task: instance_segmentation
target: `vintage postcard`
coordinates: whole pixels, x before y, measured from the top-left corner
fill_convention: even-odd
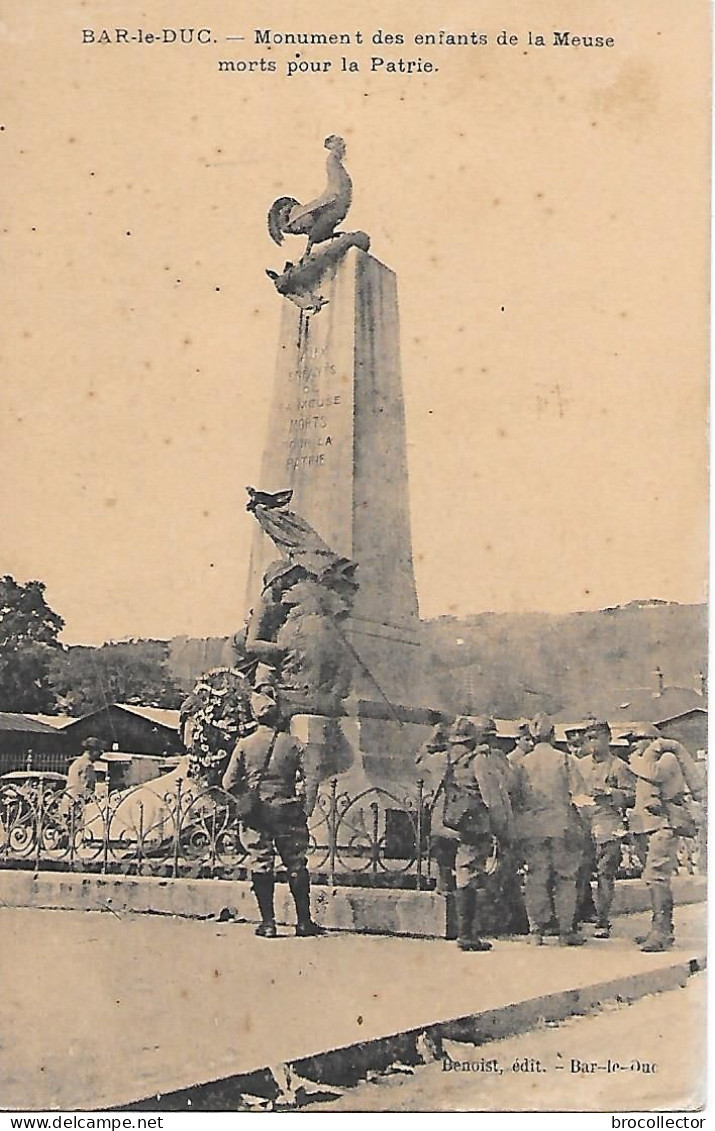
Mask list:
[[[705,1097],[709,269],[711,72],[710,5],[539,0],[289,4],[283,0],[4,0],[0,5],[3,370],[0,589],[0,1107],[6,1127],[166,1127],[189,1113],[270,1112],[610,1112],[612,1128],[703,1126]]]

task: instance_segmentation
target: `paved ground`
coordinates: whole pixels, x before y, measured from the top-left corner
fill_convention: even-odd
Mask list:
[[[256,940],[250,926],[109,913],[2,909],[3,939],[0,948],[0,1041],[2,1045],[1,1107],[19,1109],[100,1109],[385,1035],[567,989],[654,970],[703,953],[703,908],[691,905],[677,910],[679,949],[664,955],[641,955],[627,939],[645,919],[642,915],[622,918],[618,937],[570,952],[553,946],[536,949],[522,942],[499,942],[490,954],[461,954],[451,942],[334,934],[318,939]]]
[[[706,974],[696,974],[685,987],[649,996],[631,1004],[610,1004],[596,1015],[574,1018],[479,1047],[448,1041],[444,1046],[453,1061],[479,1066],[465,1071],[446,1071],[440,1062],[415,1069],[414,1075],[387,1074],[377,1082],[360,1084],[337,1101],[320,1103],[321,1111],[470,1111],[537,1110],[634,1111],[695,1110],[704,1103],[706,1056],[705,1032]],[[588,1072],[582,1067],[595,1061],[606,1067]],[[502,1072],[482,1070],[481,1065],[495,1062]],[[608,1061],[625,1066],[608,1072]]]

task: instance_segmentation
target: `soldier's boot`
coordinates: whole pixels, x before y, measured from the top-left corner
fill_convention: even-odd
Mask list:
[[[585,945],[587,940],[584,936],[574,931],[572,931],[565,934],[560,934],[558,941],[560,946],[571,947],[579,947]]]
[[[657,915],[656,904],[662,904],[666,930],[671,942],[673,941],[673,898],[670,890],[663,891],[659,901],[656,888],[648,888],[648,895],[651,900],[651,923],[648,927],[646,934],[636,934],[634,940],[638,948],[651,939],[653,934],[657,929]]]
[[[310,904],[310,883],[308,871],[303,869],[294,874],[289,874],[288,881],[295,905],[296,911],[296,937],[309,937],[325,934],[324,929],[312,920]]]
[[[447,864],[438,861],[437,866],[437,881],[436,888],[439,893],[443,894],[447,894],[451,892],[455,889],[454,873],[452,868]]]
[[[463,951],[486,951],[491,950],[491,944],[473,935],[473,929],[476,910],[476,892],[471,886],[457,888],[455,892],[455,901],[458,924],[458,948]]]
[[[609,877],[599,876],[597,881],[596,902],[597,917],[594,938],[605,939],[610,937],[611,926],[609,916],[615,890],[615,881]]]
[[[593,892],[590,875],[590,872],[587,878],[580,878],[577,890],[577,906],[574,918],[573,929],[576,932],[583,923],[592,923],[597,921],[597,911],[593,896]]]
[[[275,923],[274,900],[274,879],[273,875],[255,874],[252,878],[252,887],[256,900],[261,918],[261,922],[254,932],[258,937],[271,938],[278,937]]]
[[[664,923],[671,946],[675,940],[673,914],[674,906],[672,892],[668,887],[663,894]]]
[[[650,929],[648,934],[639,945],[641,952],[661,952],[669,950],[673,945],[672,914],[672,896],[669,889],[654,885],[650,890],[652,909],[652,920]]]

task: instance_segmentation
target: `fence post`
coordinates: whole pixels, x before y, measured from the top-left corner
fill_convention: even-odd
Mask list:
[[[182,790],[182,779],[178,778],[177,783],[175,818],[175,828],[173,858],[173,867],[172,874],[175,879],[179,873],[180,837],[181,823],[181,808],[182,800],[181,796]]]
[[[43,809],[44,799],[42,782],[40,781],[38,785],[35,834],[36,838],[35,867],[35,872],[39,872],[40,868],[43,826]]]
[[[216,830],[216,804],[214,803],[210,816],[211,828],[211,841],[210,864],[210,873],[211,879],[215,877],[217,853]]]
[[[337,840],[337,779],[332,777],[330,785],[330,803],[328,819],[329,851],[329,882],[331,887],[335,887],[335,871]]]
[[[379,845],[379,804],[374,800],[370,805],[373,819],[372,838],[372,855],[371,868],[373,875],[377,875],[378,867],[380,846]]]
[[[423,838],[423,791],[424,783],[422,779],[418,779],[417,786],[417,811],[416,828],[417,844],[416,873],[416,882],[417,890],[420,891],[422,884],[422,860]]]
[[[139,816],[139,824],[137,844],[137,875],[142,875],[141,870],[144,858],[144,806],[141,800],[138,802]]]
[[[76,817],[74,799],[72,799],[68,815],[69,833],[69,867],[70,871],[74,870],[75,857],[76,853],[75,841],[76,837]]]
[[[107,874],[109,853],[110,833],[112,818],[111,796],[108,792],[105,800],[103,826],[103,847],[102,874]],[[82,821],[84,825],[84,806],[82,812]]]

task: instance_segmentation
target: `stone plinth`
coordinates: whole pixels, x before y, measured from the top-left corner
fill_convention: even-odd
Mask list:
[[[420,643],[420,623],[412,559],[404,412],[400,365],[396,274],[370,255],[353,248],[336,264],[329,265],[317,288],[328,303],[317,313],[309,315],[284,299],[272,409],[259,486],[269,493],[293,487],[292,510],[304,517],[336,552],[358,562],[359,594],[345,632],[363,664],[357,670],[355,695],[384,703],[381,690],[390,702],[432,705]],[[272,543],[257,526],[252,549],[247,608],[256,602],[265,566],[278,555]]]
[[[406,714],[398,709],[395,718],[377,718],[379,705],[372,702],[356,704],[356,714],[339,718],[310,715],[297,715],[291,719],[291,733],[305,745],[310,762],[323,782],[337,776],[340,790],[353,796],[371,786],[391,787],[397,785],[416,789],[417,779],[425,777],[425,771],[415,767],[414,755],[427,738],[436,719],[427,711],[421,719],[400,717]]]

